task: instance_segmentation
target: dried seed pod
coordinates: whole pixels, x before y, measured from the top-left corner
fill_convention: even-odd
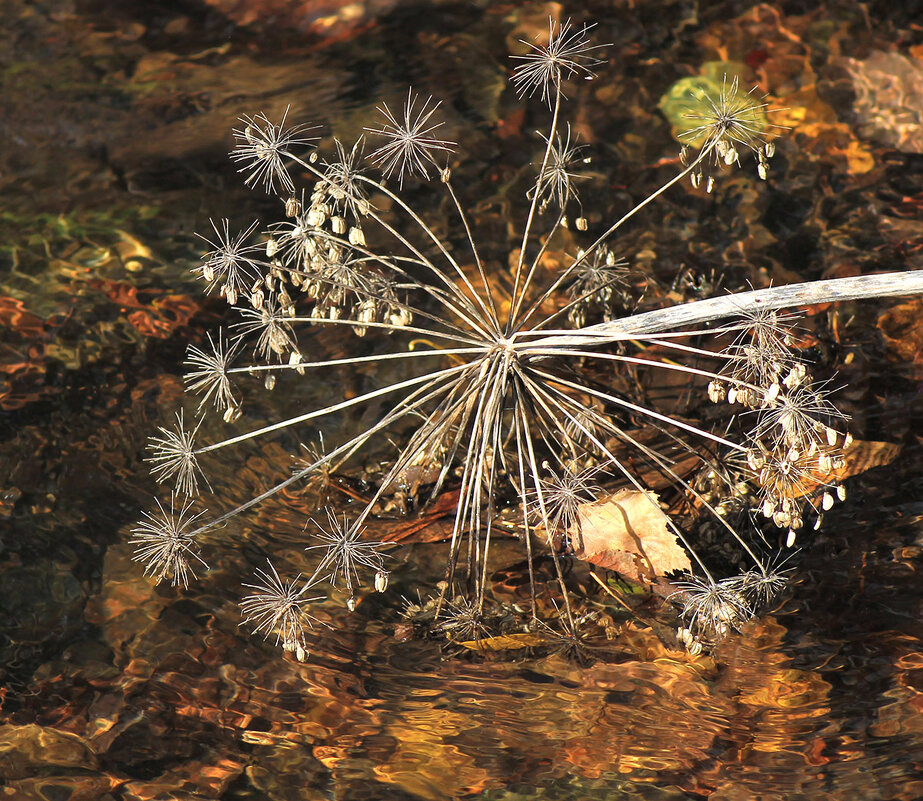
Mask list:
[[[751,448],[747,450],[746,456],[749,467],[754,471],[759,470],[765,465],[765,459],[762,453],[756,449]]]
[[[300,375],[305,375],[305,367],[297,367],[303,362],[303,358],[300,352],[294,349],[289,355],[289,359],[288,362],[290,366],[296,366],[296,372]]]

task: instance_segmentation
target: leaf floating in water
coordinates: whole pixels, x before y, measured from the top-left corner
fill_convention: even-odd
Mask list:
[[[547,644],[548,640],[537,634],[529,633],[515,633],[517,634],[502,635],[476,640],[465,641],[458,644],[472,651],[491,652],[520,649],[530,647],[535,647]]]
[[[894,306],[880,315],[877,324],[888,348],[889,354],[893,361],[912,361],[914,374],[919,374],[921,365],[923,365],[923,299],[915,299]]]
[[[633,580],[644,581],[676,571],[690,571],[691,565],[688,556],[669,528],[669,518],[660,508],[656,494],[632,489],[622,489],[607,498],[591,503],[583,504],[578,511],[578,532],[572,532],[575,555],[598,566],[616,571]]]
[[[818,451],[819,457],[803,457],[805,469],[796,482],[791,482],[790,488],[793,498],[810,497],[823,490],[832,488],[851,477],[890,463],[896,459],[902,448],[897,444],[877,441],[852,440],[842,453],[841,459],[836,459],[840,452],[834,447],[820,447]],[[760,483],[764,489],[778,479],[770,479],[770,483]],[[826,455],[826,467],[822,466]]]
[[[845,464],[842,468],[834,469],[832,475],[837,482],[841,482],[847,478],[890,463],[896,459],[901,450],[899,445],[887,442],[854,440],[849,446],[844,453]]]

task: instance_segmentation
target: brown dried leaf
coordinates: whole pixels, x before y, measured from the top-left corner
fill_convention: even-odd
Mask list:
[[[923,299],[914,299],[892,307],[878,317],[878,326],[894,360],[910,361],[916,365],[923,363]]]
[[[851,476],[857,475],[871,469],[891,463],[898,455],[901,449],[899,445],[892,443],[876,441],[865,441],[855,440],[846,450],[844,454],[846,465],[842,468],[834,470],[832,474],[834,480],[840,482]]]
[[[458,491],[441,493],[430,506],[416,518],[393,521],[383,521],[379,537],[389,542],[438,542],[451,538],[452,525],[450,521],[456,510],[459,496]]]
[[[578,532],[572,533],[575,555],[600,567],[614,570],[626,577],[638,581],[650,582],[653,578],[677,571],[692,570],[688,556],[668,527],[668,516],[661,510],[656,493],[623,488],[607,498],[582,505],[578,511]]]
[[[460,642],[459,645],[473,651],[492,652],[540,646],[546,644],[547,640],[539,635],[530,633],[519,633],[515,634],[503,635],[476,640]]]
[[[900,452],[900,445],[886,442],[855,440],[843,453],[837,448],[824,447],[819,450],[827,453],[832,457],[843,455],[845,464],[841,467],[824,472],[816,468],[792,487],[796,498],[809,496],[822,489],[842,482],[846,479],[871,469],[891,463]]]

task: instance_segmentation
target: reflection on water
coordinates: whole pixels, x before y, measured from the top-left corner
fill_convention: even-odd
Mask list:
[[[896,581],[890,554],[867,554],[859,577],[850,556],[810,559],[805,574],[817,566],[840,579],[821,589],[799,587],[799,603],[750,625],[741,636],[728,639],[710,660],[668,651],[648,631],[627,630],[622,641],[601,645],[598,661],[584,667],[560,657],[506,661],[442,659],[435,643],[395,641],[377,610],[343,614],[341,605],[329,607],[329,624],[307,664],[280,658],[274,649],[248,639],[236,627],[234,584],[222,570],[210,573],[194,594],[155,590],[134,569],[122,544],[108,548],[101,591],[85,609],[106,644],[75,645],[42,667],[0,736],[6,776],[25,788],[36,773],[47,783],[98,787],[109,781],[128,797],[153,798],[169,792],[248,798],[395,797],[437,799],[483,793],[492,798],[515,798],[541,787],[552,798],[821,798],[852,797],[891,799],[918,797],[922,660],[911,572]],[[841,609],[859,593],[866,613],[844,626]],[[919,536],[918,525],[888,534],[897,548]],[[891,602],[883,609],[877,597],[887,594]]]
[[[378,97],[401,92],[407,83],[451,98],[452,136],[467,146],[472,180],[482,171],[502,189],[504,148],[520,148],[531,127],[503,96],[504,67],[491,58],[513,21],[544,20],[549,7],[450,6],[420,18],[400,3],[354,4],[362,13],[343,24],[339,2],[300,29],[284,4],[206,2],[182,12],[89,2],[49,9],[11,0],[3,37],[3,193],[0,212],[0,774],[14,798],[439,799],[476,796],[492,799],[913,799],[923,796],[923,656],[918,571],[923,550],[917,384],[920,375],[912,322],[888,328],[887,351],[875,330],[877,310],[856,306],[838,348],[851,354],[845,397],[857,436],[907,444],[888,476],[873,472],[850,482],[850,505],[804,548],[787,602],[702,658],[671,650],[649,629],[628,619],[590,643],[586,662],[522,653],[445,655],[436,643],[395,636],[403,597],[435,585],[444,556],[438,543],[395,551],[392,589],[347,614],[341,602],[324,604],[307,663],[299,664],[238,628],[240,583],[270,552],[296,569],[304,558],[301,528],[310,504],[295,495],[211,536],[203,552],[212,569],[187,592],[152,585],[131,561],[124,535],[151,493],[141,454],[145,439],[183,391],[179,368],[186,344],[217,325],[219,308],[202,297],[186,271],[209,215],[251,218],[262,211],[225,162],[229,126],[240,113],[277,112],[291,102],[298,117],[322,118],[347,134]],[[901,114],[898,139],[887,136],[889,112],[872,109],[867,91],[856,114],[875,135],[860,140],[831,107],[851,82],[880,80],[881,52],[903,41],[901,98],[919,94],[908,22],[883,12],[860,20],[847,11],[784,17],[772,7],[722,9],[675,34],[681,4],[665,1],[640,7],[607,3],[588,10],[616,51],[592,107],[580,111],[589,142],[628,171],[610,181],[614,199],[671,145],[663,121],[651,116],[660,90],[680,74],[665,62],[710,58],[719,46],[729,48],[813,121],[795,130],[775,187],[786,208],[763,208],[742,183],[726,190],[747,230],[718,229],[716,242],[692,240],[681,208],[629,235],[631,248],[667,273],[678,265],[755,265],[781,277],[878,266],[919,267],[919,235],[910,223],[920,204],[913,164],[884,146],[916,141],[913,121]],[[254,452],[243,471],[218,478],[230,497],[245,497],[288,461],[281,446]],[[847,60],[823,68],[833,37]],[[737,51],[756,36],[763,50]],[[503,133],[488,146],[484,129]],[[868,219],[869,196],[881,216]],[[377,86],[364,86],[373,64]]]

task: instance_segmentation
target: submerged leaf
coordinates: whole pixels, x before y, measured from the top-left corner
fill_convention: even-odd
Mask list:
[[[877,323],[888,349],[893,361],[910,361],[916,366],[923,363],[923,299],[916,298],[894,306],[880,314]]]
[[[889,464],[896,459],[901,449],[899,445],[886,442],[853,440],[843,452],[836,447],[819,447],[819,453],[828,455],[833,463],[828,469],[822,469],[815,458],[803,458],[806,468],[796,481],[789,482],[788,489],[794,499],[804,498],[841,483],[846,479],[877,467]],[[764,488],[778,481],[774,477],[769,484],[760,484]],[[842,459],[837,463],[836,459],[842,452]]]
[[[629,489],[622,489],[605,499],[582,505],[578,511],[578,530],[572,533],[575,555],[600,567],[614,570],[627,577],[639,581],[644,581],[676,571],[691,570],[691,564],[686,553],[668,527],[669,519],[660,507],[655,493]]]
[[[845,467],[833,470],[833,477],[839,483],[847,478],[890,463],[896,459],[901,450],[900,446],[894,443],[875,441],[868,441],[854,440],[845,452]]]
[[[515,633],[517,634],[500,635],[483,639],[460,642],[459,645],[473,651],[489,651],[493,652],[539,646],[547,644],[548,640],[537,634],[529,633]]]

